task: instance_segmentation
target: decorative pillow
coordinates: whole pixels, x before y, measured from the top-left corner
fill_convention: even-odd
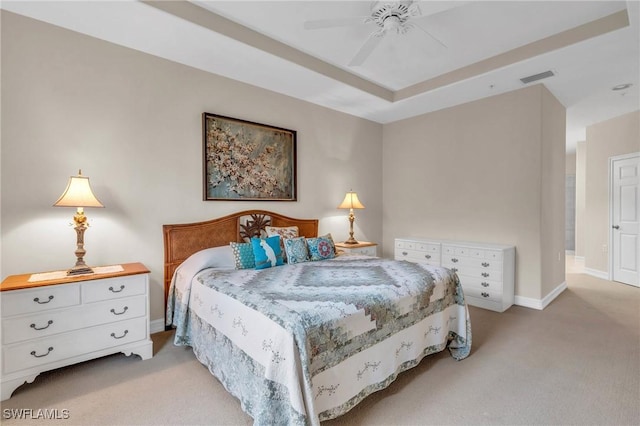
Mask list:
[[[236,269],[250,269],[255,268],[255,259],[252,244],[250,243],[243,243],[231,242],[230,245],[232,249],[234,257]]]
[[[331,243],[329,239],[325,237],[319,237],[315,238],[308,238],[306,239],[311,261],[316,261],[321,260],[330,259],[335,257],[335,250]]]
[[[287,261],[288,264],[293,264],[305,262],[309,260],[309,255],[307,247],[306,240],[304,237],[298,237],[296,238],[289,238],[284,240],[284,244]]]
[[[280,236],[276,235],[265,239],[255,238],[254,236],[251,240],[251,243],[255,260],[255,269],[263,269],[271,267],[283,265],[284,264],[280,245]]]
[[[286,239],[299,237],[299,228],[296,226],[283,227],[265,226],[264,230],[268,238],[269,237],[278,235],[281,237],[280,242],[281,251],[283,256],[283,260],[286,261],[287,259],[287,254],[284,245],[284,240]]]
[[[334,251],[334,255],[338,255],[338,251],[337,247],[336,247],[333,239],[331,233],[328,233],[326,234],[321,237],[326,238],[330,241],[330,243]]]

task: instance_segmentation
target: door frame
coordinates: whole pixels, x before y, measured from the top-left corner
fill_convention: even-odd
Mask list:
[[[613,242],[614,238],[613,227],[613,197],[614,193],[613,188],[614,183],[613,174],[613,164],[615,161],[633,158],[636,157],[640,157],[640,152],[636,152],[609,157],[608,172],[608,176],[609,180],[608,189],[609,214],[608,227],[609,236],[608,241],[608,280],[613,282],[613,267],[614,269],[613,250],[614,245]]]

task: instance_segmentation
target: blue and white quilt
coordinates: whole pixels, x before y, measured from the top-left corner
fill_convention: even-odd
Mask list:
[[[281,266],[262,270],[213,268],[203,269],[193,265],[176,270],[169,295],[166,321],[176,327],[175,345],[190,345],[197,357],[241,403],[243,410],[253,417],[257,425],[318,425],[320,421],[334,418],[348,411],[368,395],[389,385],[399,373],[417,365],[424,356],[447,349],[457,361],[470,355],[471,331],[468,312],[457,276],[445,268],[357,255],[343,255],[334,259]]]

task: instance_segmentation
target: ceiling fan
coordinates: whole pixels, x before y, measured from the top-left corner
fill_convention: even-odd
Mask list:
[[[379,27],[370,34],[368,38],[350,62],[348,66],[355,66],[362,65],[384,37],[390,34],[396,34],[403,35],[414,29],[419,29],[442,46],[446,48],[445,44],[425,29],[411,22],[411,19],[422,15],[419,5],[412,1],[372,1],[370,16],[338,17],[340,18],[305,21],[304,28],[310,30],[371,23]]]

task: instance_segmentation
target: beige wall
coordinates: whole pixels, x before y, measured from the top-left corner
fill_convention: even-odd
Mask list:
[[[636,111],[587,127],[586,136],[585,225],[584,243],[585,257],[585,267],[596,272],[609,273],[608,257],[609,229],[609,157],[636,152],[640,152],[640,111]]]
[[[541,118],[542,136],[540,141],[542,149],[541,173],[542,177],[541,186],[541,252],[542,264],[541,297],[548,295],[565,280],[565,198],[566,180],[565,176],[566,134],[566,111],[564,106],[541,84]]]
[[[574,153],[566,153],[565,174],[569,176],[577,174],[576,173],[576,152],[572,152]]]
[[[383,222],[384,255],[392,256],[394,237],[410,236],[466,240],[513,244],[517,247],[516,276],[516,295],[539,300],[564,281],[564,259],[557,261],[557,251],[564,252],[564,109],[541,84],[509,93],[385,125],[383,129],[384,185]]]
[[[582,259],[584,258],[585,236],[585,204],[586,190],[585,186],[586,174],[586,141],[578,141],[576,148],[576,213],[575,234],[576,238],[575,247],[575,256]]]
[[[348,237],[348,212],[335,209],[350,188],[354,188],[367,208],[357,212],[356,236],[363,240],[381,241],[382,159],[382,125],[214,75],[3,11],[2,16],[2,139],[1,152],[2,212],[2,278],[12,274],[68,268],[75,263],[75,233],[69,225],[74,209],[51,207],[66,186],[68,177],[82,168],[105,209],[86,209],[91,225],[85,236],[88,264],[97,265],[141,261],[151,269],[151,320],[163,318],[162,267],[163,257],[162,224],[204,220],[244,209],[262,208],[297,217],[320,217],[320,232],[332,232],[338,241]],[[202,202],[202,151],[201,114],[205,111],[298,130],[298,202]]]
[[[108,43],[2,11],[2,135],[1,184],[2,275],[66,268],[74,263],[75,235],[69,225],[73,210],[51,207],[71,175],[82,167],[106,209],[87,209],[92,226],[86,233],[87,262],[94,265],[142,261],[152,270],[152,319],[162,318],[162,224],[203,220],[243,209],[263,208],[298,217],[320,217],[321,232],[332,232],[338,241],[347,238],[346,213],[335,208],[350,187],[357,191],[366,208],[357,212],[356,235],[359,239],[383,242],[383,255],[391,256],[394,237],[410,235],[514,244],[517,248],[517,296],[539,299],[565,279],[555,257],[563,240],[558,223],[563,223],[562,203],[557,204],[564,185],[564,155],[554,157],[564,146],[564,110],[542,84],[384,126]],[[201,113],[205,111],[298,130],[298,203],[202,202]]]

